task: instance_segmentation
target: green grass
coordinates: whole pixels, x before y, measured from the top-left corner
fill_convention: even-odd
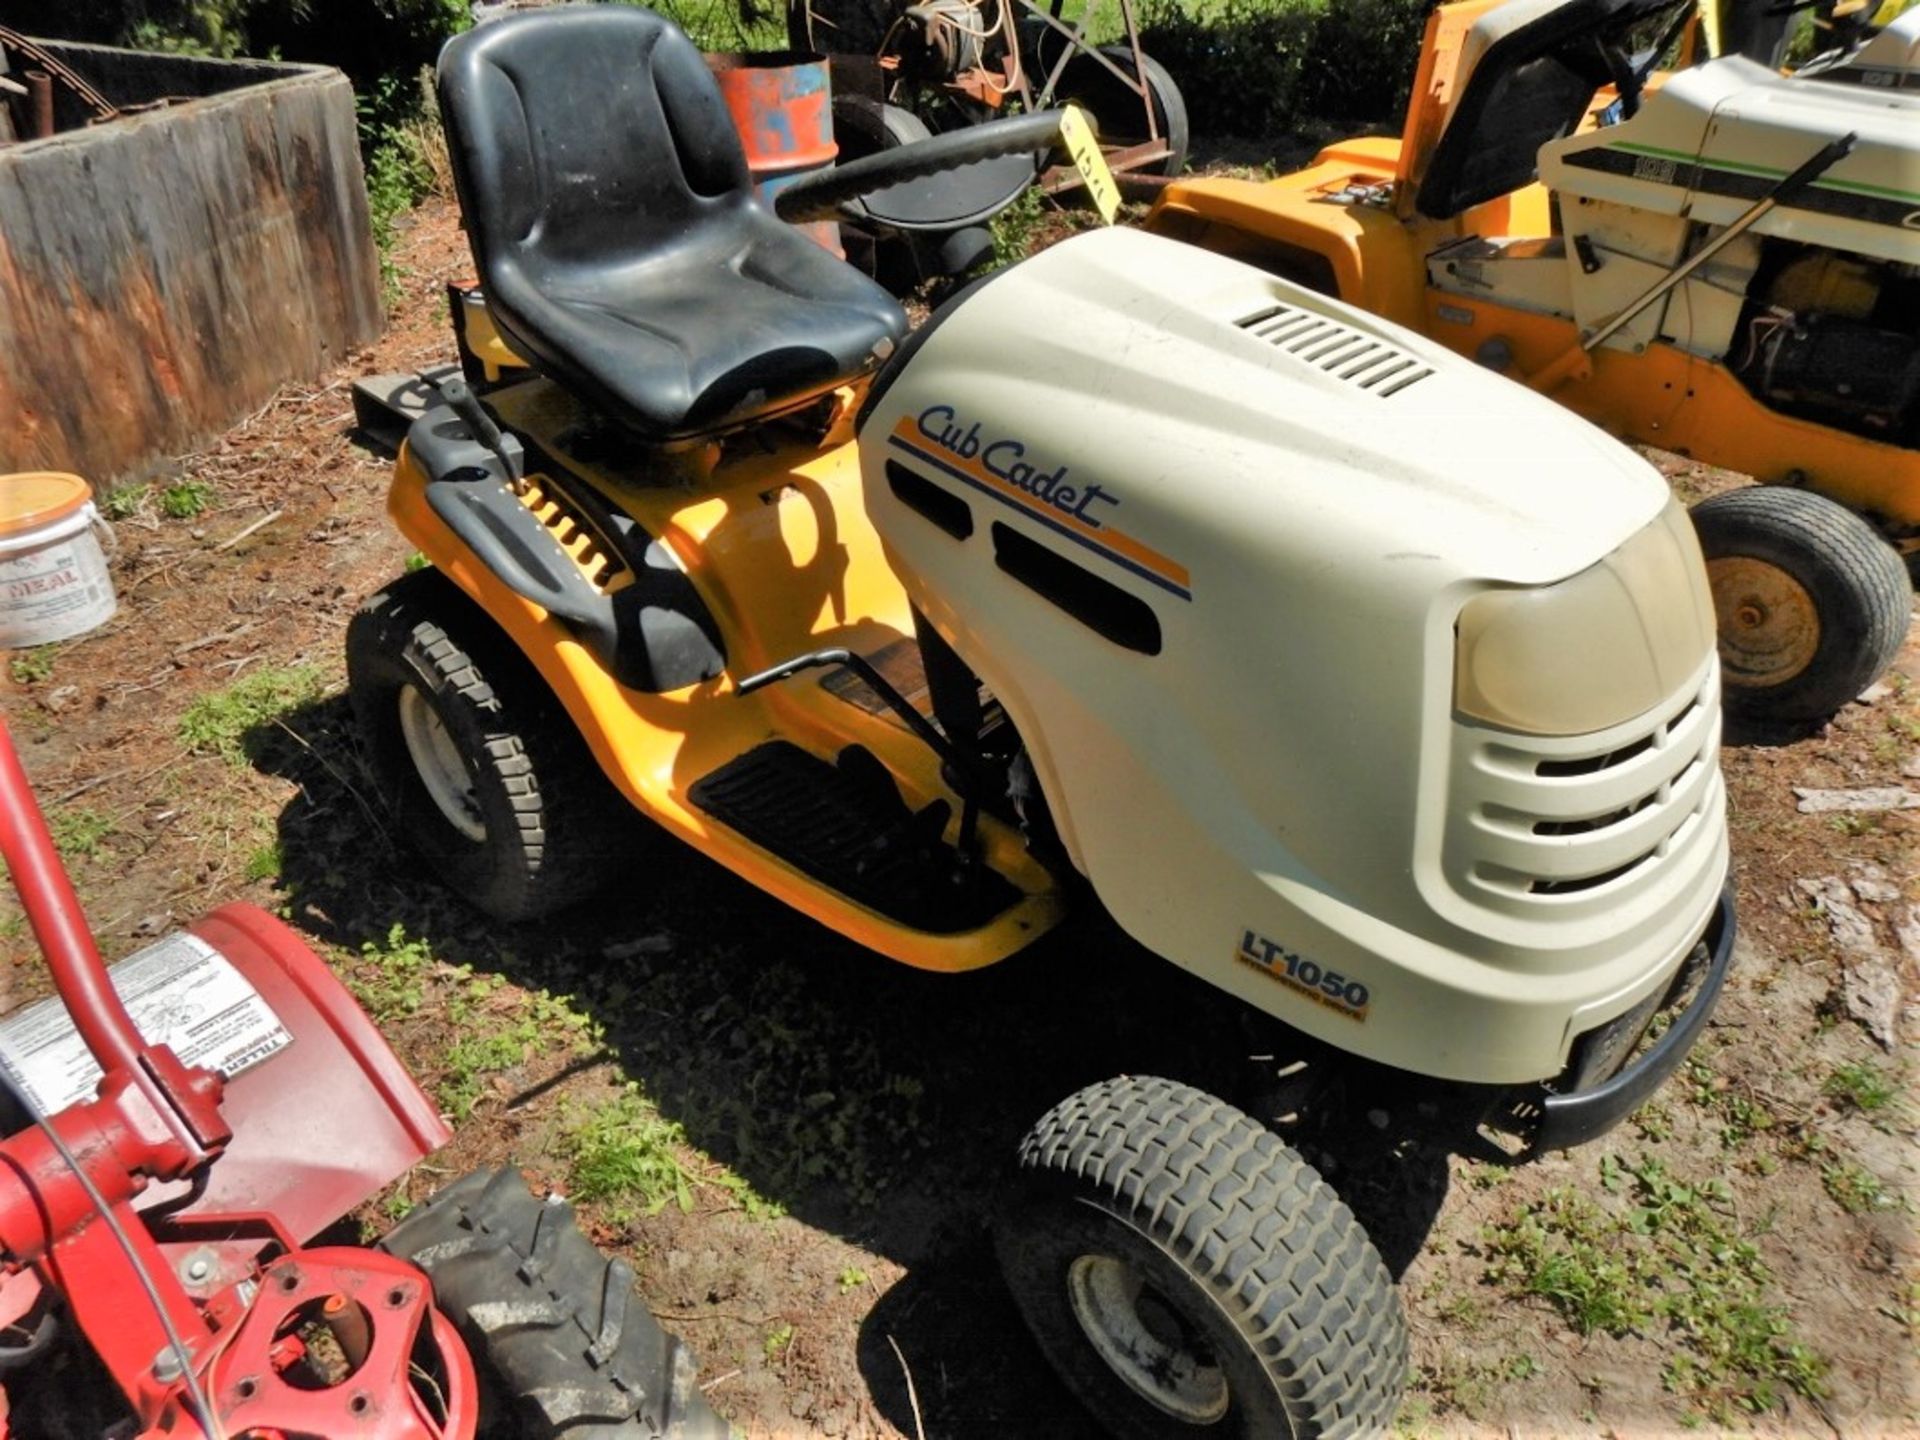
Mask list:
[[[432,92],[430,77],[424,70],[412,83],[398,73],[388,73],[358,98],[360,139],[371,228],[379,259],[383,291],[390,304],[400,297],[401,272],[394,255],[401,219],[428,196],[446,191],[450,174],[445,142]]]
[[[682,1163],[679,1152],[686,1142],[683,1126],[662,1118],[631,1083],[623,1093],[584,1112],[564,1133],[559,1147],[569,1161],[569,1175],[573,1196],[583,1201],[604,1203],[615,1218],[630,1218],[633,1213],[656,1214],[673,1202],[683,1213],[692,1211],[698,1177]]]
[[[1887,1189],[1879,1177],[1853,1161],[1843,1159],[1822,1167],[1822,1181],[1829,1195],[1849,1214],[1866,1214],[1897,1209],[1900,1205],[1899,1197]]]
[[[1720,1141],[1723,1149],[1737,1148],[1757,1135],[1775,1128],[1776,1118],[1753,1094],[1739,1083],[1720,1076],[1698,1053],[1687,1060],[1685,1073],[1692,1086],[1692,1097],[1697,1106],[1720,1119]]]
[[[1795,1331],[1788,1310],[1770,1298],[1771,1273],[1757,1249],[1758,1225],[1742,1225],[1723,1180],[1683,1181],[1654,1158],[1624,1163],[1609,1154],[1600,1163],[1602,1188],[1626,1203],[1603,1204],[1567,1187],[1523,1208],[1511,1222],[1487,1230],[1488,1278],[1515,1293],[1543,1298],[1581,1334],[1663,1336],[1670,1355],[1663,1376],[1669,1388],[1721,1425],[1738,1415],[1779,1408],[1789,1391],[1812,1398],[1824,1395],[1826,1362]]]
[[[436,997],[440,1011],[457,1036],[445,1055],[445,1071],[435,1090],[443,1108],[457,1120],[466,1117],[485,1093],[492,1076],[521,1067],[538,1052],[578,1056],[591,1053],[601,1045],[601,1028],[585,1013],[543,990],[529,994],[512,988],[498,975],[476,975],[470,965],[449,968],[448,988]]]
[[[845,1295],[869,1283],[869,1275],[865,1270],[852,1266],[843,1268],[836,1280],[841,1294]]]
[[[1894,1079],[1871,1061],[1839,1065],[1829,1075],[1823,1085],[1823,1093],[1842,1101],[1863,1113],[1870,1114],[1884,1110],[1894,1101],[1899,1092]]]
[[[284,862],[280,844],[276,840],[257,847],[249,854],[244,867],[244,877],[249,883],[276,879],[283,873]]]
[[[115,832],[116,827],[111,819],[91,809],[77,809],[56,814],[49,819],[48,828],[56,849],[62,856],[70,858],[94,858],[106,848],[106,842]]]
[[[178,726],[179,739],[195,754],[215,754],[235,765],[244,763],[247,757],[246,739],[249,732],[319,697],[323,688],[318,670],[310,665],[270,668],[249,673],[222,689],[201,696],[189,705]]]
[[[989,221],[994,247],[994,268],[1000,268],[1017,262],[1026,257],[1031,248],[1039,225],[1047,210],[1047,199],[1036,186],[1023,192],[1019,198]]]
[[[128,519],[141,512],[151,500],[153,488],[149,483],[130,483],[114,487],[106,492],[100,504],[101,513],[110,521],[120,521]]]
[[[181,520],[194,518],[207,511],[216,495],[210,484],[196,480],[186,480],[162,489],[158,503],[163,514],[172,519]]]
[[[51,679],[54,674],[54,663],[59,647],[54,642],[35,647],[11,658],[9,662],[9,673],[14,681],[22,686],[43,683]]]
[[[875,1206],[890,1190],[922,1174],[943,1133],[930,1116],[923,1084],[844,1006],[825,996],[807,966],[782,956],[737,969],[724,954],[713,967],[658,963],[641,954],[612,967],[597,958],[560,973],[560,984],[577,991],[600,1017],[628,1017],[609,1021],[611,1037],[630,1073],[648,1075],[650,1094],[671,1100],[671,1110],[696,1135],[725,1137],[725,1164],[753,1179],[761,1192],[786,1196],[830,1192],[857,1209]],[[635,1018],[655,1014],[696,1014],[713,1044],[693,1052],[674,1036]]]
[[[456,1120],[467,1118],[486,1089],[491,1076],[524,1064],[540,1041],[539,1030],[532,1022],[523,1020],[509,1027],[464,1035],[455,1041],[446,1056],[447,1071],[435,1089],[441,1108]]]
[[[682,1124],[662,1117],[631,1081],[619,1095],[579,1114],[562,1133],[558,1148],[568,1162],[571,1191],[581,1201],[602,1203],[610,1217],[621,1224],[639,1215],[655,1215],[672,1203],[684,1213],[692,1211],[696,1189],[712,1189],[730,1196],[753,1219],[770,1220],[784,1213],[781,1207],[758,1194],[745,1180],[722,1169],[710,1174],[692,1168],[680,1158],[688,1143]]]
[[[363,942],[359,963],[345,977],[350,988],[375,1023],[386,1024],[415,1014],[424,1003],[428,978],[436,962],[426,939],[410,938],[402,924],[393,924],[384,942]]]

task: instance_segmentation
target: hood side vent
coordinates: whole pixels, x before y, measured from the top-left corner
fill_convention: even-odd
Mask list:
[[[1237,321],[1235,326],[1250,335],[1356,387],[1387,399],[1434,373],[1433,369],[1399,348],[1315,312],[1277,303]]]

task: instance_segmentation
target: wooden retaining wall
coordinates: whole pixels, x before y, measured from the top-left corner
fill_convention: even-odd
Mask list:
[[[313,379],[377,336],[383,323],[378,261],[371,238],[351,87],[340,72],[320,67],[132,54],[79,44],[40,42],[118,105],[138,105],[164,97],[198,97],[39,140],[0,147],[0,471],[67,469],[101,482],[152,472],[259,407],[285,382]]]

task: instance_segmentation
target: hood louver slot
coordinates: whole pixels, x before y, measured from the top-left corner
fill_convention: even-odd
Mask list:
[[[610,592],[628,571],[626,563],[602,538],[572,500],[559,487],[544,483],[544,477],[535,475],[525,478],[519,492],[520,499],[579,567],[589,582],[603,594]]]
[[[1235,323],[1248,334],[1358,388],[1388,399],[1434,373],[1432,368],[1397,347],[1314,312],[1285,304],[1269,306]]]

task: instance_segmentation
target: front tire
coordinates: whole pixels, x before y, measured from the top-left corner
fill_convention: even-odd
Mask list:
[[[1053,1108],[1029,1133],[1021,1147],[1022,1198],[996,1230],[1005,1277],[1032,1333],[1069,1389],[1113,1434],[1133,1440],[1199,1437],[1240,1440],[1368,1435],[1385,1430],[1395,1414],[1407,1366],[1408,1343],[1403,1313],[1387,1268],[1353,1216],[1306,1161],[1240,1110],[1190,1087],[1159,1079],[1130,1076],[1089,1087]]]
[[[1724,706],[1729,713],[1761,722],[1803,723],[1825,719],[1865,690],[1892,662],[1907,635],[1913,592],[1902,559],[1863,517],[1832,500],[1802,489],[1761,485],[1726,492],[1694,506],[1691,513],[1707,565],[1716,611]]]
[[[425,570],[404,577],[367,599],[348,627],[346,650],[350,693],[369,768],[404,841],[421,854],[446,883],[482,910],[505,921],[521,922],[559,910],[592,894],[608,877],[622,810],[571,722],[532,667],[479,608],[437,571]]]

